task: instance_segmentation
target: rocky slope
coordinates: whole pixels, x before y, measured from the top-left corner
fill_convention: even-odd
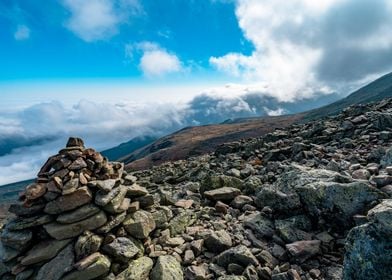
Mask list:
[[[201,155],[214,151],[218,145],[230,141],[234,141],[251,137],[260,137],[272,131],[276,128],[284,128],[296,122],[305,122],[311,120],[316,120],[322,117],[338,114],[346,107],[356,104],[364,104],[392,97],[392,72],[378,79],[350,94],[346,97],[340,100],[328,105],[302,113],[277,117],[269,117],[245,118],[214,125],[204,126],[196,126],[184,129],[177,132],[161,138],[156,141],[137,150],[129,150],[127,154],[125,149],[117,147],[112,150],[121,149],[122,153],[127,155],[117,159],[126,163],[126,170],[136,170],[145,169],[164,162],[188,158],[190,156]],[[293,108],[291,112],[298,112]]]
[[[303,124],[294,124],[287,128],[275,130],[264,137],[229,143],[219,146],[214,153],[162,165],[146,170],[128,174],[120,163],[111,163],[93,150],[84,148],[81,140],[72,138],[66,148],[48,160],[35,181],[20,196],[20,202],[11,206],[10,211],[16,215],[5,223],[1,235],[0,258],[0,279],[213,279],[249,280],[258,279],[286,280],[337,279],[391,279],[392,211],[392,99],[374,104],[350,107],[338,116]]]

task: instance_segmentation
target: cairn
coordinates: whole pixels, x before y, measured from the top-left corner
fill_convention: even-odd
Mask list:
[[[9,211],[17,216],[7,222],[1,234],[0,256],[3,262],[0,266],[1,279],[73,280],[80,279],[114,279],[114,272],[118,279],[145,279],[149,274],[154,262],[149,258],[143,257],[144,251],[143,243],[156,226],[152,214],[144,210],[152,207],[154,200],[145,188],[136,184],[136,177],[127,174],[122,163],[110,162],[99,153],[91,149],[86,149],[82,140],[78,138],[70,138],[65,148],[56,155],[49,158],[40,171],[35,183],[29,184],[20,196],[20,203],[11,205]],[[9,271],[6,275],[3,271]]]

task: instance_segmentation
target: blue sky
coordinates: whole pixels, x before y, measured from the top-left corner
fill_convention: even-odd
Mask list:
[[[179,71],[176,76],[186,80],[204,79],[210,75],[209,57],[214,56],[221,56],[229,52],[251,52],[252,46],[243,36],[236,19],[234,2],[203,0],[196,1],[182,0],[156,1],[149,0],[140,2],[131,0],[111,1],[102,0],[84,1],[39,1],[32,0],[14,1],[7,0],[0,3],[0,38],[1,44],[0,51],[0,79],[4,81],[15,80],[79,79],[114,78],[130,79],[128,81],[138,81],[146,76],[138,63],[143,53],[143,44],[148,42],[163,52],[177,57],[183,68],[190,68]],[[85,17],[96,17],[90,27],[86,26]],[[89,2],[96,2],[96,12]],[[171,74],[169,70],[163,74]]]
[[[0,185],[33,177],[46,158],[61,148],[70,135],[82,136],[88,145],[100,150],[112,147],[138,136],[148,135],[161,136],[186,126],[212,123],[238,117],[287,114],[322,105],[342,97],[377,77],[392,71],[392,1],[385,0],[164,0],[0,0]]]

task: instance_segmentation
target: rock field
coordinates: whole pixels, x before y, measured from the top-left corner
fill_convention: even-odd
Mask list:
[[[212,154],[164,164],[144,171],[126,172],[122,163],[110,162],[94,149],[86,149],[80,138],[70,138],[65,148],[46,162],[39,173],[35,183],[28,185],[17,203],[11,205],[9,212],[14,214],[2,225],[0,249],[0,279],[77,280],[101,279],[110,280],[172,280],[183,279],[256,280],[280,280],[343,279],[347,280],[392,279],[392,98],[377,103],[349,107],[341,115],[303,124],[295,124],[284,130],[277,130],[262,137],[222,145]]]

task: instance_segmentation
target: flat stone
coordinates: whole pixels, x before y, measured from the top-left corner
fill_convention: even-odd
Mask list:
[[[57,256],[47,263],[40,268],[36,277],[36,280],[48,280],[46,279],[55,280],[59,280],[65,274],[67,269],[73,265],[74,261],[73,245],[70,244],[64,248]]]
[[[181,199],[182,200],[178,200],[175,204],[175,206],[180,207],[186,209],[188,209],[192,207],[194,201],[193,200],[189,200]]]
[[[107,218],[104,212],[102,211],[86,219],[72,224],[65,224],[53,223],[45,225],[44,227],[48,234],[54,238],[60,240],[69,238],[77,236],[84,232],[86,230],[93,230],[102,226],[107,222]]]
[[[148,190],[144,187],[141,186],[137,184],[133,184],[133,185],[127,187],[127,197],[134,198],[134,197],[138,197],[142,196],[147,195],[149,194]]]
[[[69,212],[59,215],[56,220],[57,222],[65,224],[68,224],[80,221],[89,217],[99,212],[100,210],[99,208],[92,204],[88,204],[76,209],[71,212]]]
[[[129,239],[125,237],[118,237],[112,242],[103,246],[102,249],[103,252],[111,256],[116,260],[120,262],[125,263],[129,261],[132,258],[139,253],[139,248]]]
[[[107,274],[109,272],[111,264],[110,260],[106,256],[99,253],[95,253],[95,255],[91,258],[90,256],[82,260],[74,265],[80,270],[73,271],[63,277],[62,280],[89,280],[94,279]],[[85,267],[86,264],[90,264]]]
[[[38,204],[27,207],[22,204],[11,204],[8,210],[9,212],[14,214],[18,216],[23,216],[27,217],[32,216],[39,213],[44,209],[45,205],[43,204]]]
[[[105,192],[110,192],[116,184],[117,182],[117,180],[113,179],[106,179],[108,180],[96,181],[96,187],[101,190]]]
[[[148,280],[150,272],[153,266],[153,261],[149,258],[144,256],[130,262],[128,268],[126,269],[118,275],[117,274],[116,280]]]
[[[90,190],[86,187],[81,187],[74,192],[70,194],[58,197],[57,199],[46,204],[44,211],[49,214],[55,215],[58,214],[75,209],[85,204],[89,203],[92,199],[92,195]]]
[[[234,199],[237,196],[241,194],[241,192],[239,189],[231,187],[224,187],[220,188],[204,192],[204,196],[209,199],[211,200],[218,201],[230,201]]]
[[[320,247],[321,241],[319,240],[306,240],[304,241],[299,241],[289,244],[286,245],[286,248],[296,261],[300,262],[301,263],[314,256],[320,253]]]
[[[93,233],[89,231],[85,231],[82,235],[79,236],[75,244],[75,255],[77,260],[83,259],[84,258],[98,251],[103,241],[103,237],[100,236]]]
[[[259,264],[256,258],[247,247],[243,245],[239,245],[239,246],[234,247],[227,250],[221,253],[217,256],[215,258],[216,263],[221,266],[223,267],[227,267],[230,263],[235,263],[244,266],[246,266],[250,264],[257,266]]]
[[[3,262],[7,262],[17,257],[20,253],[20,251],[18,250],[16,250],[3,244],[4,243],[0,241],[0,260]]]
[[[49,260],[56,256],[65,246],[71,242],[71,241],[72,240],[69,239],[65,240],[60,240],[62,241],[54,240],[44,241],[36,245],[26,253],[26,256],[21,260],[21,264],[24,265],[30,265],[42,262],[43,261]]]
[[[36,216],[25,218],[16,218],[12,220],[6,226],[7,229],[12,230],[21,230],[46,224],[50,223],[54,219],[52,216],[48,215],[39,215],[41,216]]]
[[[28,245],[32,238],[32,232],[33,231],[29,230],[11,231],[6,228],[1,233],[1,240],[3,244],[16,250],[23,250]]]
[[[166,255],[164,256],[159,256],[157,261],[150,275],[150,279],[153,280],[183,280],[183,274],[181,266],[177,259],[172,256]]]
[[[96,232],[102,234],[106,234],[112,230],[114,228],[118,226],[125,220],[127,213],[125,212],[122,213],[117,215],[113,218],[109,218],[109,219],[106,224],[96,230]]]
[[[139,210],[139,211],[132,213],[128,215],[123,223],[123,225],[127,232],[133,237],[142,239],[147,238],[150,233],[150,232],[154,230],[156,226],[155,221],[152,215],[148,212],[143,210]]]

